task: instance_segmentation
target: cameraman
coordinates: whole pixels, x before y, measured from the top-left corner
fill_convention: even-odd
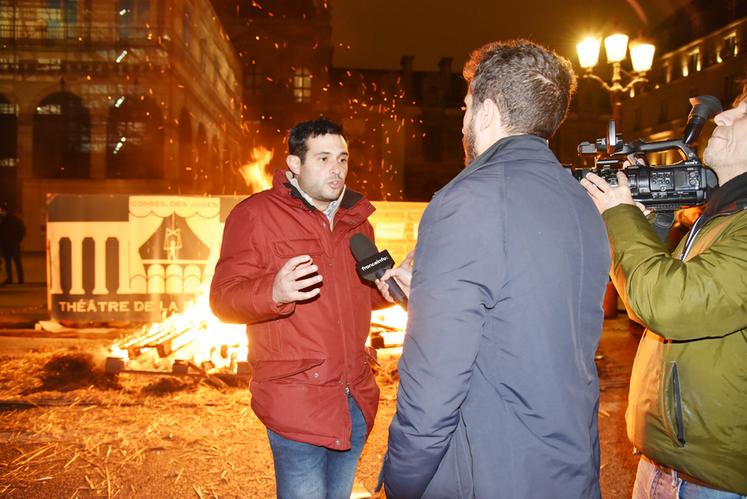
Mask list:
[[[641,455],[632,498],[747,498],[747,83],[734,107],[717,115],[714,120],[717,125],[704,152],[704,160],[716,173],[720,182],[692,229],[671,254],[634,203],[625,174],[618,172],[618,187],[613,187],[592,172],[582,181],[606,223],[613,256],[611,276],[629,314],[647,327],[638,349],[631,376],[628,408],[626,416],[628,436]]]

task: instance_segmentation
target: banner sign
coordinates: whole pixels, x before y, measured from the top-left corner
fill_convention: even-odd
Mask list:
[[[172,313],[183,311],[185,305],[199,294],[207,292],[219,254],[225,220],[232,207],[245,198],[233,196],[200,197],[182,196],[73,195],[49,195],[47,206],[47,236],[48,300],[51,318],[58,320],[104,322],[122,321],[155,322]],[[382,203],[374,203],[378,209],[371,219],[377,234],[377,246],[389,249],[398,263],[414,247],[418,223],[426,203]]]

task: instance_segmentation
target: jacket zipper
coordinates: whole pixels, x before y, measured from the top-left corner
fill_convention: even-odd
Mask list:
[[[344,363],[341,383],[344,383],[344,390],[346,397],[350,396],[349,380],[347,378],[347,348],[345,335],[340,321],[338,324],[338,331],[341,337],[341,341],[343,348],[343,361]],[[327,241],[327,246],[332,252],[334,254],[336,248],[334,246],[334,235],[333,230],[330,229],[329,222],[323,213],[319,212],[322,219],[322,225],[325,230]],[[336,297],[339,306],[339,290],[337,290]]]
[[[728,216],[738,213],[743,210],[734,210],[726,212],[717,213],[705,220],[701,217],[698,218],[689,233],[680,255],[680,260],[684,261],[693,245],[698,234],[702,228],[706,226],[708,222],[721,217]]]
[[[684,429],[684,425],[682,411],[681,395],[679,377],[677,364],[674,362],[672,373],[672,382],[674,394],[674,406],[676,427],[676,437],[680,447],[685,446]]]

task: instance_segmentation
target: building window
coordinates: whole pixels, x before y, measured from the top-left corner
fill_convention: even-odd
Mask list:
[[[0,0],[0,38],[5,39],[15,38],[16,36],[14,27],[17,13],[16,12],[15,0]]]
[[[58,39],[71,37],[75,35],[75,26],[77,22],[77,0],[46,0],[47,30],[47,38]]]
[[[122,39],[143,38],[147,35],[148,25],[151,15],[150,0],[119,0],[116,20],[118,36]]]
[[[207,185],[208,178],[209,156],[209,150],[208,141],[205,128],[203,124],[199,124],[197,128],[195,143],[195,151],[196,155],[194,159],[194,168],[192,176],[193,180],[193,185],[198,186],[202,186]]]
[[[0,37],[5,38],[46,39],[77,38],[77,0],[38,0],[32,3],[28,2],[24,5],[17,5],[21,2],[6,0],[0,0]]]
[[[301,67],[297,69],[296,68],[293,79],[293,93],[295,102],[300,103],[309,103],[311,100],[312,77],[310,72],[306,67]]]
[[[736,32],[733,32],[724,37],[723,49],[721,53],[721,59],[727,59],[736,56],[739,52],[737,34]]]
[[[699,71],[702,69],[701,64],[701,56],[700,49],[696,48],[688,53],[683,65],[683,69],[682,71],[683,77],[687,77],[688,75]]]
[[[664,82],[668,84],[672,81],[672,66],[671,61],[665,61],[662,68]]]
[[[161,178],[163,170],[163,157],[164,129],[162,115],[157,105],[150,99],[128,95],[119,97],[109,111],[107,131],[107,178]]]
[[[35,110],[33,121],[33,172],[35,176],[45,178],[85,178],[89,176],[90,164],[90,119],[88,110],[84,107],[79,97],[67,92],[58,92],[48,97],[38,104]]]
[[[178,127],[179,163],[179,173],[181,187],[189,187],[194,184],[193,169],[193,163],[195,155],[193,147],[193,143],[191,119],[189,111],[185,108],[180,111]]]
[[[41,57],[36,59],[36,70],[42,72],[59,72],[62,68],[62,63],[61,59],[57,58],[43,58]]]
[[[17,115],[18,113],[17,106],[13,104],[4,96],[0,95],[0,203],[6,202],[13,207],[17,206]]]
[[[262,76],[256,63],[254,60],[251,65],[245,68],[244,75],[244,88],[247,96],[253,95],[257,95],[261,92]]]
[[[0,57],[0,71],[9,71],[13,72],[18,71],[19,66],[15,55],[12,55],[4,57]]]

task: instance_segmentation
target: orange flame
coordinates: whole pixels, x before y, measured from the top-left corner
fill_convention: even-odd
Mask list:
[[[248,341],[244,325],[224,324],[210,311],[208,288],[206,284],[192,303],[187,305],[184,312],[171,315],[160,322],[147,326],[111,346],[111,356],[125,360],[128,369],[143,370],[171,370],[174,361],[190,361],[210,372],[221,371],[236,372],[237,363],[247,361],[248,351]]]
[[[225,324],[213,315],[209,305],[209,295],[205,286],[194,301],[187,306],[184,312],[171,315],[161,322],[149,325],[110,346],[111,357],[123,359],[127,370],[170,372],[177,360],[191,362],[208,372],[237,372],[238,363],[248,361],[248,341],[245,325]],[[378,338],[378,345],[374,339],[374,346],[386,349],[388,354],[400,354],[407,322],[407,314],[399,305],[372,312],[371,333],[367,344],[372,344],[371,338]]]
[[[378,336],[383,342],[383,346],[389,350],[393,354],[400,353],[404,339],[407,323],[407,312],[399,306],[396,305],[385,309],[377,310],[372,313],[371,330],[367,344],[376,346],[372,340]]]
[[[262,146],[253,147],[251,155],[252,160],[239,168],[239,171],[247,185],[254,192],[258,192],[269,189],[272,184],[272,175],[267,172],[266,168],[272,159],[274,154],[274,150],[270,150]]]

